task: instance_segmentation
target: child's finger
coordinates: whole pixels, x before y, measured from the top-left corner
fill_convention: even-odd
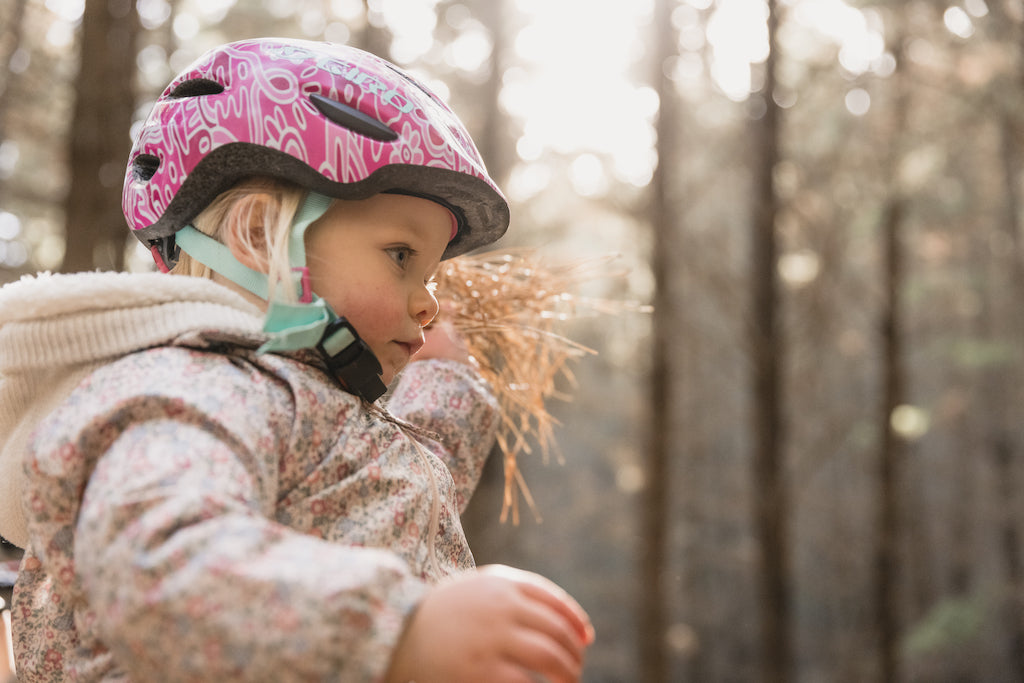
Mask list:
[[[546,636],[536,631],[521,631],[510,645],[515,651],[514,657],[516,661],[524,670],[532,673],[535,678],[540,675],[540,680],[547,680],[553,683],[576,683],[582,673],[582,660],[577,660],[568,652]]]
[[[531,579],[521,583],[521,587],[529,596],[553,609],[567,620],[574,628],[585,645],[592,643],[594,638],[594,631],[589,617],[585,611],[573,597],[556,584],[538,575],[528,575]]]
[[[546,605],[530,599],[528,603],[522,607],[518,617],[518,623],[526,632],[542,636],[545,640],[565,654],[578,665],[582,665],[583,657],[586,644],[579,636],[572,624],[560,614],[556,612]]]
[[[571,624],[584,645],[589,645],[594,641],[595,635],[593,627],[588,615],[575,599],[555,583],[539,575],[501,565],[492,565],[481,568],[481,571],[501,576],[515,582],[528,597],[549,606],[562,616]]]
[[[567,626],[572,637],[574,646],[580,648],[588,646],[593,642],[594,636],[593,628],[586,613],[573,598],[563,591],[554,592],[545,587],[529,584],[525,584],[520,587],[529,598],[536,601],[562,619],[561,623]]]

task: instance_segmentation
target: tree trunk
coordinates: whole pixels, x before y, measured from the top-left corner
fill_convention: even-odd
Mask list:
[[[880,669],[882,683],[895,683],[901,679],[898,654],[900,627],[897,584],[900,531],[900,484],[903,460],[903,443],[894,432],[891,423],[893,412],[904,400],[901,328],[903,323],[900,298],[903,276],[903,263],[899,237],[904,209],[902,201],[895,197],[890,199],[883,220],[883,232],[885,300],[881,326],[882,330],[883,394],[879,428],[882,434],[880,447],[878,476],[880,509],[876,558],[876,605],[881,658]]]
[[[765,114],[754,124],[753,143],[755,154],[753,200],[751,285],[752,289],[753,425],[754,527],[760,562],[760,570],[757,579],[761,631],[762,679],[768,683],[787,683],[793,679],[789,577],[789,505],[785,471],[785,427],[783,421],[782,375],[784,347],[781,331],[780,298],[776,272],[777,256],[776,218],[778,211],[774,172],[779,156],[780,109],[772,97],[776,82],[778,9],[775,0],[769,0],[768,26],[770,52],[765,64],[764,90]]]
[[[657,0],[655,7],[655,49],[653,80],[661,102],[657,124],[657,144],[658,164],[651,182],[651,221],[653,236],[651,258],[651,268],[655,284],[649,395],[650,417],[645,476],[647,484],[642,500],[641,521],[640,613],[638,633],[642,680],[648,683],[667,683],[669,679],[669,659],[666,647],[668,594],[664,579],[666,571],[669,504],[669,485],[672,419],[675,403],[673,399],[673,365],[671,361],[675,295],[671,275],[678,251],[673,239],[675,228],[671,199],[673,188],[670,178],[676,144],[677,106],[673,83],[664,72],[663,62],[676,52],[676,40],[670,19],[673,3],[668,0]]]
[[[490,175],[500,186],[504,184],[511,169],[511,161],[508,151],[514,148],[514,143],[509,137],[509,127],[507,119],[499,103],[502,86],[502,77],[505,70],[506,52],[509,39],[507,27],[506,4],[505,0],[486,0],[478,4],[481,22],[489,29],[492,41],[492,49],[489,61],[490,74],[480,94],[485,110],[483,121],[479,134],[475,135],[481,155],[487,166]]]
[[[1018,433],[1016,419],[1019,412],[1019,390],[1020,370],[1012,373],[1000,372],[991,380],[997,385],[985,393],[991,403],[987,413],[997,420],[990,446],[999,489],[997,493],[1004,515],[1000,522],[1000,549],[1007,583],[1006,636],[1009,642],[1011,669],[1019,679],[1024,680],[1024,567],[1021,562],[1021,541],[1018,514],[1017,462],[1020,445],[1011,435]],[[1005,281],[1009,283],[1010,300],[1020,302],[1024,292],[1024,250],[1020,236],[1020,194],[1017,181],[1020,162],[1017,147],[1016,127],[1009,114],[1004,114],[1000,120],[1003,186],[1006,203],[1005,229],[1011,249],[1004,263],[1007,271]],[[1002,311],[989,311],[990,327],[994,326],[997,320],[1004,320],[1008,327],[1004,333],[1011,342],[1024,342],[1024,319],[1017,305],[1012,305],[1004,317]],[[998,289],[990,288],[993,297],[997,296]],[[995,339],[996,330],[989,330]]]
[[[881,231],[884,297],[880,323],[882,371],[882,398],[879,417],[880,448],[878,462],[879,509],[875,556],[876,585],[875,606],[879,644],[879,680],[883,683],[896,683],[902,679],[899,656],[900,624],[898,577],[902,519],[900,513],[904,444],[892,427],[892,417],[895,409],[905,402],[905,388],[902,332],[904,327],[901,295],[905,275],[901,235],[905,214],[905,201],[898,183],[899,151],[907,125],[907,99],[902,49],[902,33],[896,30],[891,50],[897,65],[889,84],[893,94],[892,129],[886,172],[890,194],[883,209]]]
[[[1003,512],[999,530],[1000,550],[1007,579],[1007,596],[1004,610],[1006,633],[1009,644],[1011,669],[1020,680],[1024,678],[1024,605],[1022,601],[1024,586],[1024,567],[1021,562],[1021,542],[1016,513],[1017,507],[1015,460],[1013,443],[1008,434],[1000,433],[992,438],[991,448],[997,477],[1000,508]]]
[[[383,59],[390,60],[391,33],[386,26],[375,25],[371,21],[371,12],[369,0],[363,0],[365,23],[363,29],[354,37],[353,44],[364,50],[373,54]]]
[[[10,15],[6,19],[2,46],[0,54],[0,63],[3,67],[0,83],[0,144],[6,139],[6,132],[8,116],[8,111],[13,103],[18,100],[12,94],[12,82],[15,76],[10,67],[12,58],[20,47],[24,33],[24,19],[27,0],[15,0],[8,9]],[[4,188],[4,179],[0,176],[0,206],[6,205],[6,198]]]
[[[120,205],[120,190],[130,148],[128,132],[135,104],[132,85],[136,68],[136,41],[140,26],[135,3],[130,0],[87,0],[82,19],[80,42],[80,70],[75,85],[75,101],[70,139],[70,189],[65,203],[66,251],[61,271],[72,272],[97,268],[123,270],[127,231]]]

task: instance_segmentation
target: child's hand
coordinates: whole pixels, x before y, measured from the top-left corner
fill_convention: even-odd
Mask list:
[[[453,360],[468,364],[470,363],[469,354],[465,341],[449,321],[435,321],[424,329],[424,346],[413,356],[412,361],[426,360],[431,358]]]
[[[582,674],[584,649],[594,640],[593,629],[585,612],[567,593],[553,583],[535,574],[502,566],[491,566],[460,575],[435,586],[412,615],[394,653],[386,679],[387,683],[480,683],[533,683],[539,679],[553,683],[576,683]]]

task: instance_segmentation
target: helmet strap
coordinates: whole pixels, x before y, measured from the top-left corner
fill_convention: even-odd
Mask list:
[[[266,275],[249,268],[238,261],[227,246],[200,231],[191,225],[186,225],[175,234],[175,245],[201,263],[264,300],[268,298],[269,287]]]

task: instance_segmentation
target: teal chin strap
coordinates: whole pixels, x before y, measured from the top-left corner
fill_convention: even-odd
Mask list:
[[[175,234],[175,245],[198,261],[264,300],[268,298],[268,283],[266,275],[245,266],[235,259],[228,247],[196,229],[191,225],[186,225]]]
[[[290,351],[315,347],[320,341],[328,324],[338,317],[326,302],[311,292],[305,250],[304,235],[309,226],[326,212],[332,202],[329,198],[311,191],[295,215],[289,235],[289,260],[293,276],[298,275],[297,287],[299,303],[290,303],[276,299],[269,302],[263,330],[271,336],[270,340],[260,347],[259,352]]]
[[[330,206],[330,198],[310,191],[296,214],[289,235],[289,260],[299,301],[292,303],[275,298],[269,301],[263,328],[270,338],[258,349],[258,353],[294,351],[304,349],[314,349],[319,351],[333,375],[341,381],[348,390],[372,402],[387,390],[380,378],[381,368],[377,359],[348,322],[333,311],[327,302],[311,291],[305,251],[304,235],[309,226],[323,215]],[[269,283],[266,275],[247,267],[236,260],[226,246],[189,225],[176,232],[174,243],[193,258],[264,300],[269,300]]]

